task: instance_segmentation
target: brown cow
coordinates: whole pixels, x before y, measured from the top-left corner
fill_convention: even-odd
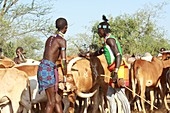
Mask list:
[[[72,89],[76,92],[69,93],[68,98],[70,102],[69,112],[72,113],[74,113],[75,103],[76,99],[76,95],[82,98],[87,98],[93,96],[97,90],[96,90],[92,93],[88,94],[87,96],[83,95],[80,92],[84,92],[88,93],[92,87],[93,85],[94,80],[93,75],[91,69],[90,63],[87,59],[79,57],[77,57],[73,59],[68,63],[68,74],[73,77],[74,81],[73,83],[68,83],[70,82],[66,83],[66,85],[67,89],[71,91]],[[75,88],[75,87],[79,90],[74,90]],[[81,91],[79,92],[79,93],[76,91]]]
[[[93,75],[95,77],[94,79],[96,84],[99,85],[97,93],[91,98],[93,103],[95,104],[91,104],[90,111],[87,112],[92,113],[100,112],[98,110],[99,108],[101,113],[102,112],[106,113],[109,112],[108,108],[110,107],[108,103],[106,95],[108,87],[108,84],[110,80],[110,72],[107,68],[107,63],[105,58],[104,55],[101,55],[97,57],[90,57],[90,64]],[[101,106],[101,109],[98,107]],[[94,89],[94,86],[93,87]]]
[[[4,59],[0,59],[0,68],[10,68],[14,66],[15,64],[15,62],[10,59],[6,57],[2,58]]]
[[[109,81],[110,81],[110,73],[108,69],[107,68],[107,64],[104,55],[100,55],[102,56],[95,57],[91,57],[89,60],[78,57],[69,62],[68,67],[68,73],[73,75],[74,78],[75,76],[76,82],[75,80],[75,85],[80,87],[81,85],[81,91],[84,92],[90,92],[91,89],[93,91],[97,89],[97,91],[93,97],[91,99],[92,102],[89,108],[88,113],[94,113],[99,112],[99,104],[102,108],[101,112],[107,112],[106,109],[107,108],[109,107],[107,103],[106,95]],[[72,103],[70,104],[74,105],[75,101],[74,94],[71,95],[73,95],[71,99],[72,99]],[[72,111],[74,107],[73,105],[72,109]],[[81,109],[80,111],[77,111],[80,113]],[[71,73],[69,72],[70,70],[71,72]],[[73,68],[72,66],[73,64]],[[100,76],[101,75],[103,76]]]
[[[23,112],[29,112],[27,111],[32,110],[31,107],[32,106],[35,104],[42,102],[48,101],[47,100],[46,96],[45,91],[42,91],[40,95],[38,92],[38,88],[37,75],[38,66],[40,63],[41,62],[31,59],[27,59],[27,62],[19,64],[17,64],[13,67],[16,68],[17,68],[17,69],[25,72],[28,76],[28,77],[30,84],[30,90],[25,90],[22,95],[21,97],[21,101],[22,103],[20,107],[22,113]],[[29,96],[29,95],[31,95],[31,101]]]
[[[145,96],[145,92],[146,86],[151,88],[153,88],[157,86],[158,84],[163,71],[163,68],[169,67],[170,65],[170,60],[162,61],[155,57],[153,57],[151,62],[139,59],[134,62],[133,67],[133,72],[131,78],[132,76],[132,84],[133,82],[132,87],[134,93],[135,91],[135,86],[134,88],[135,78],[137,81],[138,90],[137,92],[138,96],[140,93],[140,95],[143,99]],[[143,112],[146,112],[145,109],[144,101],[145,100],[141,99],[141,101]],[[155,96],[151,96],[151,110],[153,110],[153,105],[154,97]],[[151,94],[152,95],[153,95],[153,89],[152,89]]]
[[[39,95],[38,90],[37,75],[36,77],[39,61],[37,65],[36,63],[31,61],[30,63],[23,63],[15,66],[15,68],[16,68],[23,71],[27,73],[29,77],[31,89],[32,100],[32,104],[37,104],[35,103],[43,102],[47,100],[45,92],[41,92]],[[87,89],[83,90],[81,89],[84,89],[84,85],[83,87],[82,84],[77,84],[79,85],[75,86],[75,82],[79,83],[76,81],[82,79],[77,77],[73,78],[71,77],[73,76],[69,76],[68,74],[68,77],[72,80],[68,81],[72,83],[66,83],[67,89],[68,91],[75,92],[75,94],[79,96],[84,98],[91,97],[94,93],[95,92],[87,94],[81,92],[83,91],[87,91]],[[26,107],[22,109],[25,109],[27,111],[31,108],[29,108],[26,106],[31,104],[30,103],[28,96],[28,91],[27,91],[23,93],[22,98],[22,100],[23,106]],[[61,67],[58,68],[59,76],[60,77],[62,76]],[[91,77],[91,75],[89,79],[86,78],[87,82],[86,84],[87,86],[90,81],[88,81],[92,78]],[[88,88],[92,86],[90,86],[85,87]],[[79,71],[81,70],[78,71],[83,73],[83,71]],[[90,65],[88,68],[90,69]],[[72,97],[71,95],[69,98]],[[28,58],[27,61],[29,61]],[[85,68],[80,68],[83,69]],[[69,66],[68,67],[69,69]]]
[[[170,82],[170,67],[166,67],[168,68],[164,68],[163,71],[162,75],[160,79],[161,85],[161,92],[162,90],[161,95],[163,100],[165,104],[166,109],[169,111],[170,109],[167,102],[167,95],[169,94],[170,88],[169,90]],[[160,59],[165,60],[166,60],[170,59],[170,51],[163,51],[162,54],[161,58],[159,56]]]
[[[8,68],[4,69],[0,69],[0,104],[2,104],[2,103],[10,101],[12,103],[7,105],[11,105],[12,107],[12,111],[13,113],[17,113],[19,106],[20,99],[21,95],[24,90],[28,90],[29,81],[27,76],[26,73],[15,68]],[[7,111],[6,113],[10,113],[10,111]],[[2,109],[3,113],[5,113],[5,110],[4,112]]]

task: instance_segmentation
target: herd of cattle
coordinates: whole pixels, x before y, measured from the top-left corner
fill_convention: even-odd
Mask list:
[[[70,81],[66,83],[66,89],[61,89],[59,83],[59,95],[61,96],[63,103],[63,109],[64,113],[110,113],[109,108],[109,103],[106,97],[106,94],[110,77],[110,73],[107,68],[107,64],[103,55],[96,57],[84,58],[76,56],[67,58],[68,62],[68,74],[67,76]],[[146,113],[146,102],[150,104],[150,110],[158,109],[155,103],[161,102],[165,107],[168,112],[170,110],[168,105],[167,98],[169,92],[170,78],[170,60],[167,58],[170,56],[170,52],[164,52],[160,58],[151,56],[147,57],[142,57],[137,59],[133,57],[127,55],[123,58],[127,65],[129,70],[128,74],[129,76],[129,86],[125,86],[127,96],[131,105],[131,109],[134,110],[134,109]],[[35,113],[44,113],[47,99],[45,92],[43,90],[40,94],[38,91],[37,72],[38,66],[40,62],[32,59],[27,59],[26,63],[19,64],[15,64],[11,59],[5,58],[0,60],[0,113],[26,113],[30,112]],[[60,61],[57,61],[56,64],[58,68],[59,77],[63,77],[61,68]],[[121,103],[118,102],[118,112],[121,108]],[[150,98],[146,96],[146,92],[150,94]],[[156,93],[157,95],[153,94]],[[59,96],[55,97],[58,98]]]

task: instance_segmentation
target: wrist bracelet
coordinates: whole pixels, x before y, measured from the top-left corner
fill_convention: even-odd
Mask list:
[[[118,72],[118,68],[114,68],[116,69],[113,71],[117,73]]]

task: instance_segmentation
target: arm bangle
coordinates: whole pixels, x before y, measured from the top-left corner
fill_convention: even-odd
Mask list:
[[[116,56],[119,56],[120,54],[121,53],[117,53]]]
[[[62,46],[61,50],[64,51],[67,49],[63,47]]]

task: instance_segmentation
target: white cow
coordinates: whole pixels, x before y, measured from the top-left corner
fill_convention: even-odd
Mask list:
[[[47,97],[45,91],[42,91],[40,94],[38,91],[38,85],[37,76],[35,75],[36,76],[32,76],[28,77],[30,81],[30,91],[28,90],[25,90],[22,95],[21,99],[21,103],[22,103],[20,107],[22,110],[21,109],[22,113],[27,113],[30,109],[31,111],[31,107],[38,103],[42,102],[46,102],[47,101]],[[29,93],[30,92],[31,92],[31,100],[30,102]]]
[[[27,73],[30,83],[30,90],[25,90],[22,95],[21,100],[21,104],[20,108],[22,113],[26,113],[36,104],[41,102],[45,102],[47,101],[47,97],[45,91],[42,91],[40,94],[38,91],[38,87],[37,74],[38,66],[40,63],[41,62],[31,59],[27,59],[27,62],[19,64],[16,64],[14,67]],[[29,94],[31,94],[31,98],[30,100]]]

